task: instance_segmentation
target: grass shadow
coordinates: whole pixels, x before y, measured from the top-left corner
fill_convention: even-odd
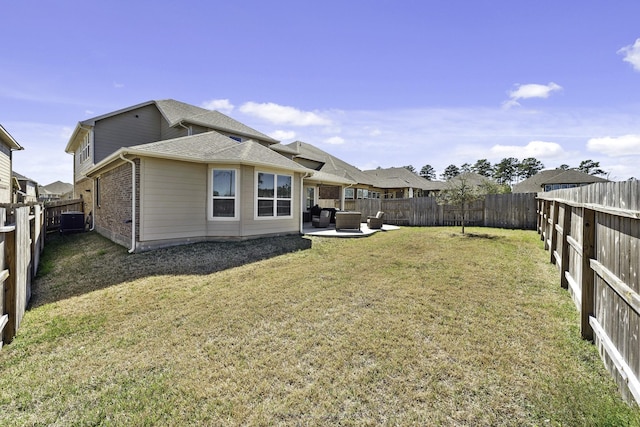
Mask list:
[[[504,237],[506,236],[490,235],[492,234],[482,233],[471,233],[467,232],[463,234],[461,233],[453,233],[449,235],[452,237],[456,237],[474,239],[498,240],[506,238]]]
[[[311,248],[311,240],[299,235],[281,236],[238,241],[206,242],[163,248],[152,251],[134,254],[129,254],[127,249],[114,243],[94,232],[68,235],[51,234],[47,236],[38,274],[33,283],[30,308],[77,296],[125,282],[152,276],[205,275],[284,254]]]

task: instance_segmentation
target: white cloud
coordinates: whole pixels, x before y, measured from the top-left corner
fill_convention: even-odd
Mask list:
[[[293,107],[280,105],[273,103],[261,103],[247,102],[238,109],[243,113],[264,119],[275,124],[284,124],[296,126],[326,126],[331,125],[331,120],[315,112],[309,112],[300,110]]]
[[[345,143],[345,141],[342,137],[336,136],[334,136],[324,140],[325,143],[333,145],[340,145]]]
[[[382,133],[382,131],[378,129],[374,129],[368,134],[373,137],[380,136]]]
[[[618,50],[617,54],[620,54],[624,56],[623,60],[630,63],[636,71],[640,71],[640,37],[634,43],[634,44],[626,46]]]
[[[215,99],[211,100],[205,101],[201,104],[201,107],[206,109],[219,111],[225,114],[231,113],[234,107],[228,99]]]
[[[534,84],[530,84],[518,85],[516,89],[509,92],[509,99],[502,104],[506,108],[520,105],[518,100],[522,99],[537,98],[548,98],[552,92],[562,90],[561,86],[551,81],[548,85]]]
[[[288,140],[292,140],[296,138],[296,133],[293,131],[279,130],[277,130],[273,132],[268,135],[275,139],[281,141]]]
[[[114,81],[113,83],[113,87],[117,89],[124,88],[125,85],[123,83],[119,83]]]
[[[640,134],[630,134],[617,137],[612,137],[592,138],[587,143],[587,148],[589,151],[598,152],[613,157],[631,156],[640,155]]]
[[[534,157],[540,159],[550,159],[562,157],[565,153],[562,147],[558,144],[553,142],[537,141],[530,141],[526,146],[506,145],[494,145],[490,150],[493,155],[504,158],[505,157],[510,157],[523,158]]]

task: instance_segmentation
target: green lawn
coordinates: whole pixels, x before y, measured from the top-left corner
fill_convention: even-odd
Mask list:
[[[41,274],[34,284],[33,308],[27,312],[17,338],[0,351],[0,425],[541,425],[640,425],[640,411],[623,403],[594,346],[579,339],[578,316],[567,292],[559,288],[559,276],[535,232],[472,228],[463,237],[457,228],[405,228],[360,239],[333,239],[289,237],[248,242],[199,244],[134,255],[94,234],[50,238],[43,257]]]

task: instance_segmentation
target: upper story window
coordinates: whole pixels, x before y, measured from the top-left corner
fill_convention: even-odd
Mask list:
[[[292,211],[293,177],[290,175],[257,172],[257,205],[256,209],[257,217],[292,217]]]
[[[229,135],[229,138],[238,142],[242,142],[242,138],[238,136],[233,135]]]
[[[83,141],[81,147],[79,151],[79,159],[80,163],[83,163],[91,158],[91,150],[90,137],[90,133],[88,133],[84,136]]]

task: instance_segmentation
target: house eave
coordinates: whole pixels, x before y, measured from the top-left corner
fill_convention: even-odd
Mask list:
[[[307,173],[313,175],[314,171],[304,167],[294,168],[285,167],[266,162],[243,160],[235,158],[218,158],[214,159],[198,158],[187,156],[175,155],[171,155],[156,153],[140,150],[131,149],[126,147],[118,150],[89,169],[86,173],[86,177],[91,177],[96,175],[113,163],[121,161],[121,155],[128,157],[141,157],[178,161],[201,164],[234,164],[261,167],[271,169],[282,169],[294,172],[303,173]]]
[[[0,140],[4,142],[7,146],[9,146],[12,151],[17,151],[25,149],[13,138],[13,137],[5,128],[0,125]]]

